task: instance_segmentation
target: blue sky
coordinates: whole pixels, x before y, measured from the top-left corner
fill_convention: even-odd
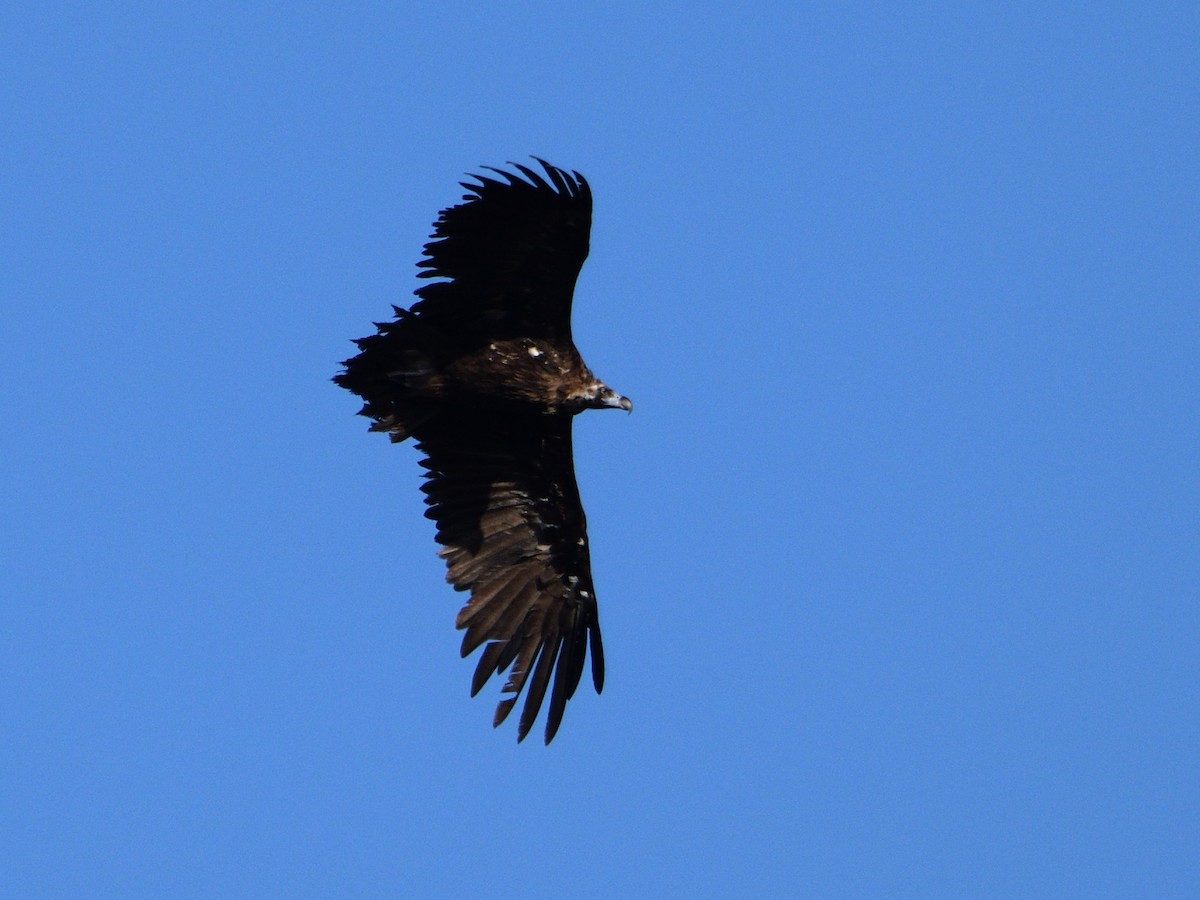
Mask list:
[[[612,4],[565,12],[561,4],[65,4],[6,11],[0,20],[0,276],[4,299],[0,650],[0,882],[8,896],[1196,896],[1200,789],[1200,559],[1200,253],[1200,14],[1194,4]],[[592,251],[576,292],[575,336],[593,369],[638,405],[633,416],[591,413],[577,420],[577,470],[588,515],[609,671],[603,697],[581,688],[552,747],[489,727],[496,687],[472,700],[453,622],[461,598],[446,586],[421,501],[415,451],[367,433],[354,399],[327,380],[371,324],[411,298],[421,244],[465,173],[532,154],[586,174],[596,195]]]

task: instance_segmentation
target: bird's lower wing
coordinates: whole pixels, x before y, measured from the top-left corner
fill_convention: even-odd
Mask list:
[[[586,523],[574,475],[570,416],[472,410],[442,414],[418,435],[420,448],[425,454],[427,515],[436,522],[451,585],[472,595],[457,617],[457,626],[466,631],[461,649],[464,657],[483,645],[472,684],[474,696],[492,675],[511,667],[493,723],[503,722],[525,689],[526,697],[519,724],[518,741],[525,737],[536,718],[553,678],[546,729],[547,744],[558,729],[566,703],[579,684],[590,643],[594,684],[599,693],[603,684],[603,654],[587,544]]]

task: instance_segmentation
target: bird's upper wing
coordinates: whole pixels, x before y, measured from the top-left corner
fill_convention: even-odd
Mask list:
[[[465,340],[490,340],[517,337],[570,337],[571,302],[576,279],[588,252],[593,199],[587,181],[577,172],[569,173],[540,160],[545,177],[525,166],[513,164],[523,177],[488,167],[498,178],[475,175],[480,184],[461,183],[469,192],[461,204],[442,210],[421,263],[421,277],[443,279],[421,287],[412,310],[433,325],[445,324],[448,331]]]
[[[519,723],[518,741],[525,737],[536,718],[553,676],[545,738],[547,744],[559,728],[565,705],[579,684],[590,642],[592,678],[598,693],[603,687],[604,661],[583,512],[574,475],[570,416],[473,410],[445,414],[420,436],[419,448],[425,453],[427,513],[437,524],[437,537],[448,566],[448,581],[472,596],[458,615],[457,626],[465,631],[462,656],[484,645],[471,685],[474,696],[492,675],[512,666],[493,724],[502,723],[525,688],[526,698]]]

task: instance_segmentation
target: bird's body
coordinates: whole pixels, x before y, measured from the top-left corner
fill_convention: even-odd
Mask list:
[[[561,412],[576,413],[587,407],[580,391],[599,384],[573,345],[566,348],[552,342],[541,342],[528,338],[491,341],[485,346],[449,361],[425,387],[440,400],[459,404],[484,403],[509,403],[535,411],[550,414]]]
[[[517,738],[523,739],[537,715],[553,676],[546,742],[557,732],[565,705],[580,680],[589,647],[594,686],[602,690],[604,665],[584,517],[574,476],[571,436],[572,417],[585,408],[631,408],[632,404],[599,381],[585,365],[571,338],[570,307],[575,280],[588,251],[592,196],[585,180],[540,161],[547,177],[517,165],[524,179],[496,170],[504,182],[479,176],[462,204],[443,210],[421,266],[422,276],[442,279],[418,289],[419,301],[358,343],[360,352],[334,380],[364,399],[363,413],[396,442],[412,436],[425,456],[427,517],[434,518],[451,585],[472,595],[456,620],[464,634],[462,656],[484,646],[472,684],[474,695],[490,676],[511,668],[494,722],[500,724],[527,687]]]

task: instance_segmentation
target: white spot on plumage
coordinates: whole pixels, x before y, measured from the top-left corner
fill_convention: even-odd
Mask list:
[[[532,345],[528,347],[528,352],[530,356],[535,358],[542,355],[542,351],[537,347]]]

